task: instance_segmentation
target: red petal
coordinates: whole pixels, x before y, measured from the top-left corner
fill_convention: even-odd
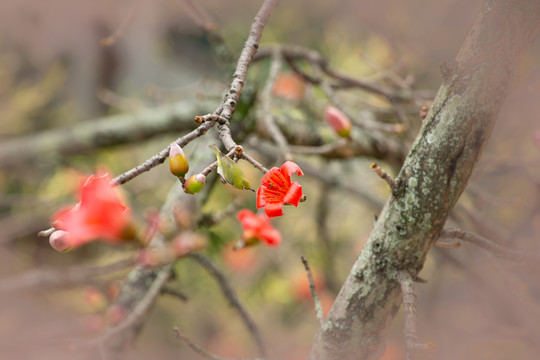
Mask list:
[[[244,210],[240,210],[237,214],[237,218],[241,223],[243,220],[243,219],[252,215],[253,215],[253,212],[247,209],[242,209]]]
[[[281,235],[279,231],[273,228],[268,228],[266,229],[265,229],[261,232],[262,240],[269,246],[275,247],[279,245],[281,242]]]
[[[297,173],[299,177],[303,175],[303,173],[299,166],[295,163],[291,161],[286,161],[281,167],[281,172],[285,175],[290,178],[291,174]]]
[[[267,202],[264,198],[264,190],[263,186],[260,186],[257,191],[256,202],[256,208],[258,209],[265,206],[267,203]]]
[[[284,198],[283,201],[285,203],[291,204],[297,207],[299,202],[303,195],[302,190],[302,186],[297,182],[293,182],[290,188]]]
[[[240,221],[244,231],[258,231],[258,229],[265,225],[265,221],[249,210],[245,209],[240,211],[237,215],[238,220]]]
[[[282,208],[283,204],[284,203],[267,203],[264,207],[265,212],[268,217],[273,217],[282,216],[283,214]]]

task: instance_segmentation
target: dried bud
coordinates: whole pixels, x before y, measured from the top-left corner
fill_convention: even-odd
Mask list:
[[[52,233],[49,238],[50,245],[56,250],[60,252],[66,252],[70,250],[71,250],[73,243],[70,235],[68,232],[61,230],[57,230]]]
[[[187,180],[186,181],[184,185],[184,191],[189,194],[195,194],[200,192],[204,186],[206,179],[205,175],[201,174],[197,174],[192,176]]]
[[[170,169],[171,173],[178,177],[183,178],[189,170],[189,165],[186,157],[181,147],[174,141],[171,145],[169,155],[169,161]]]
[[[325,118],[328,125],[330,125],[333,129],[340,137],[349,138],[352,125],[348,118],[343,112],[336,108],[332,106],[328,106],[325,110]]]

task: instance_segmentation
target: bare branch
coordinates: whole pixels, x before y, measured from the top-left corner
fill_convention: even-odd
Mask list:
[[[167,146],[167,147],[147,160],[143,163],[122,174],[119,175],[112,180],[110,184],[117,185],[121,185],[143,173],[148,171],[165,161],[169,155],[170,145]],[[185,146],[195,139],[205,134],[207,130],[214,126],[215,122],[205,122],[194,130],[178,139],[175,142],[183,148]]]
[[[440,242],[438,239],[435,243],[435,246],[442,248],[457,248],[461,247],[461,242],[458,241],[453,243]]]
[[[271,59],[271,64],[267,81],[261,95],[262,110],[262,119],[267,130],[276,143],[285,161],[292,160],[292,155],[285,137],[275,122],[272,113],[272,91],[276,77],[279,73],[281,67],[282,61],[281,55],[276,50]]]
[[[386,181],[389,186],[393,195],[397,197],[397,189],[395,180],[389,175],[381,168],[375,163],[372,163],[370,166],[377,175],[384,180]]]
[[[223,294],[230,304],[239,314],[245,325],[254,339],[262,356],[265,356],[264,344],[259,330],[255,323],[238,298],[237,294],[230,285],[225,277],[209,259],[201,254],[192,254],[188,256],[193,259],[198,263],[216,280]]]
[[[505,0],[486,0],[469,35],[465,40],[454,62],[448,64],[443,72],[444,80],[411,150],[405,160],[396,181],[405,184],[398,194],[387,201],[375,226],[337,297],[324,325],[316,336],[309,355],[309,360],[338,359],[374,359],[380,355],[384,330],[394,315],[393,310],[401,295],[400,287],[395,280],[396,270],[406,269],[414,279],[423,267],[428,251],[438,238],[451,211],[465,187],[492,130],[501,106],[508,92],[519,62],[540,28],[540,4],[533,0],[515,0],[510,7]]]
[[[404,271],[399,271],[397,275],[397,279],[400,283],[402,294],[405,319],[405,329],[404,331],[406,340],[407,358],[409,360],[411,355],[409,351],[426,351],[430,350],[434,347],[432,343],[422,343],[418,342],[416,319],[416,296],[414,291],[412,278],[408,272]]]
[[[60,287],[66,287],[80,284],[82,282],[97,277],[111,274],[116,271],[122,270],[135,265],[135,259],[130,257],[107,265],[91,266],[75,266],[66,268],[42,269],[31,270],[23,273],[0,279],[0,293],[19,291],[35,288]]]
[[[320,325],[323,326],[324,322],[324,317],[323,315],[321,302],[316,290],[314,281],[313,276],[307,261],[305,257],[302,254],[301,259],[303,264],[306,271],[306,274],[308,279],[310,292],[313,300],[315,309],[316,317]]]
[[[135,16],[138,4],[136,3],[130,7],[126,16],[122,21],[117,29],[110,35],[100,40],[102,46],[113,46],[124,34],[129,25],[131,24]]]
[[[168,265],[160,270],[150,286],[144,295],[124,320],[114,327],[108,329],[97,339],[98,343],[107,343],[113,338],[125,332],[130,330],[139,325],[143,318],[145,317],[158,296],[161,292],[164,285],[170,278],[172,271],[172,265]]]
[[[109,116],[79,123],[69,127],[48,130],[35,134],[3,140],[0,150],[0,168],[24,164],[28,166],[29,162],[41,164],[41,165],[60,160],[65,157],[93,151],[97,149],[115,145],[119,145],[149,138],[154,136],[172,132],[189,131],[194,128],[193,115],[198,112],[208,112],[215,105],[215,101],[196,102],[192,101],[183,101],[175,103],[146,109],[133,113]]]
[[[272,12],[279,2],[279,0],[265,0],[255,17],[250,29],[249,35],[238,60],[230,88],[221,107],[215,113],[224,117],[229,120],[237,104],[246,80],[248,69],[257,50],[262,36],[263,30]],[[230,148],[224,143],[229,151]]]
[[[216,23],[206,11],[190,0],[183,0],[185,10],[199,28],[204,32],[212,47],[214,53],[220,62],[226,65],[232,62],[233,58],[233,55],[226,45],[225,41],[219,31],[218,25]]]
[[[167,287],[163,287],[161,290],[161,294],[165,295],[169,295],[181,300],[182,302],[186,302],[188,301],[188,297],[183,293],[175,289],[174,289]]]
[[[195,352],[207,359],[214,360],[242,360],[240,359],[234,359],[222,357],[211,353],[206,350],[199,345],[195,343],[190,339],[179,331],[178,327],[174,327],[173,330],[176,337],[184,342]],[[255,360],[263,360],[261,359],[252,359]]]
[[[242,204],[243,200],[239,198],[237,198],[223,210],[219,212],[215,213],[203,214],[201,215],[198,221],[199,226],[211,226],[216,224],[220,222],[230,216],[239,209]]]
[[[441,232],[440,238],[453,239],[459,239],[468,242],[486,250],[498,257],[511,261],[519,263],[527,263],[540,265],[540,254],[523,251],[508,249],[482,236],[460,229],[443,229]]]
[[[345,147],[350,143],[348,139],[341,138],[334,142],[319,146],[290,146],[291,151],[298,154],[313,155],[323,155],[328,154],[334,152],[339,149]]]

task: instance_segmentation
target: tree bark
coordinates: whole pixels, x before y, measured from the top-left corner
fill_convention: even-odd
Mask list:
[[[486,0],[469,34],[454,61],[442,66],[444,81],[417,138],[410,151],[396,180],[398,185],[396,196],[391,196],[383,209],[367,243],[355,263],[338,296],[324,324],[315,336],[309,359],[376,359],[384,349],[383,331],[401,306],[400,286],[396,279],[398,271],[406,269],[414,279],[422,269],[427,253],[439,235],[451,210],[464,189],[491,132],[500,107],[510,88],[515,69],[523,53],[536,35],[540,26],[540,2],[533,0]]]

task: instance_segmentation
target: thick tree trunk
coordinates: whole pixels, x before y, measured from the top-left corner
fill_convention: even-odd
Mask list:
[[[537,34],[540,24],[540,2],[536,0],[486,0],[474,25],[454,61],[442,67],[444,81],[416,140],[411,149],[397,178],[398,186],[397,194],[388,200],[367,243],[353,267],[334,304],[325,323],[316,335],[309,359],[373,359],[378,357],[384,348],[383,331],[401,305],[400,285],[396,280],[397,272],[406,269],[414,279],[423,266],[427,253],[443,227],[450,211],[460,196],[490,134],[501,105],[510,87],[514,71],[524,51]]]

